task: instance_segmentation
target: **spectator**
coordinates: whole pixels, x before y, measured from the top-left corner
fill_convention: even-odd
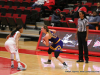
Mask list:
[[[55,0],[45,0],[44,5],[42,7],[42,11],[44,12],[43,16],[45,16],[45,9],[47,9],[51,10],[52,9],[52,5],[55,5]]]
[[[97,11],[98,15],[100,12],[100,2],[97,3],[97,8],[94,8],[93,11]]]
[[[43,7],[41,6],[45,3],[43,2],[47,0],[38,0],[32,5],[32,9],[35,9],[35,7]]]
[[[72,19],[73,21],[74,19],[75,18],[79,18],[79,11],[84,11],[86,14],[87,10],[86,7],[82,6],[82,2],[80,1],[78,1],[77,3],[77,7],[73,10],[75,11],[71,11],[68,15],[67,17],[71,17]]]
[[[90,16],[89,19],[89,29],[95,29],[98,24],[99,24],[100,18],[97,14],[97,12],[95,11],[93,11],[93,16]]]
[[[51,23],[55,25],[53,26],[61,27],[60,23],[61,19],[64,19],[65,21],[65,15],[64,17],[61,13],[61,10],[60,9],[56,9],[55,13],[52,15]]]

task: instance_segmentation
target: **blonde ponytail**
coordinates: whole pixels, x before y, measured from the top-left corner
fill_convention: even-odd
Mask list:
[[[48,28],[47,25],[44,25],[44,29],[46,29],[47,33],[49,33],[50,36],[53,37],[53,35]]]

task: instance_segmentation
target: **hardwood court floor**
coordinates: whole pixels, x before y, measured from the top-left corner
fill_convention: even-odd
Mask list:
[[[56,59],[53,57],[52,60],[52,64],[50,65],[45,65],[43,62],[47,61],[48,57],[47,56],[35,55],[25,54],[19,53],[20,55],[20,60],[27,65],[27,70],[25,71],[21,71],[11,75],[100,75],[100,72],[79,72],[82,71],[100,71],[100,62],[91,62],[90,60],[88,64],[83,63],[85,62],[81,63],[76,63],[76,60],[72,59],[63,58],[64,61],[68,64],[69,68],[66,70],[60,69],[62,68],[62,64]],[[20,44],[20,48],[24,49],[26,48],[32,50],[36,48],[36,46],[37,42],[33,42],[29,41],[31,42],[26,42],[20,41],[19,44]],[[9,58],[10,58],[10,53],[4,51],[0,51],[0,57]],[[6,39],[0,39],[0,46],[5,46],[3,45],[5,40]],[[80,71],[78,72],[72,72],[73,71]],[[23,47],[26,46],[28,47]],[[9,61],[8,63],[10,63]],[[71,72],[69,72],[70,70]],[[9,73],[8,75],[10,75]]]
[[[24,41],[19,41],[19,48],[22,49],[35,50],[36,50],[37,42],[33,41],[35,42],[31,41],[27,41],[23,42]],[[0,46],[3,47],[4,47],[4,42],[5,44],[6,39],[2,38],[0,38]]]

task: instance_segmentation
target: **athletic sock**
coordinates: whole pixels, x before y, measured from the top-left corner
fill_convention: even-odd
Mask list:
[[[62,64],[67,66],[65,62]]]
[[[52,61],[48,59],[48,62],[50,62]]]
[[[11,61],[11,65],[14,65],[14,61]]]
[[[18,63],[18,67],[22,66],[20,65],[22,64]]]

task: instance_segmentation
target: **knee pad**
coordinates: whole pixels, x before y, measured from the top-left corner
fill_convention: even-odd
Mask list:
[[[56,52],[55,50],[55,58],[59,58],[58,57],[60,53],[61,52]]]
[[[52,51],[49,47],[48,52],[49,55],[50,53],[51,55]]]
[[[58,55],[56,53],[55,58],[58,58]]]

